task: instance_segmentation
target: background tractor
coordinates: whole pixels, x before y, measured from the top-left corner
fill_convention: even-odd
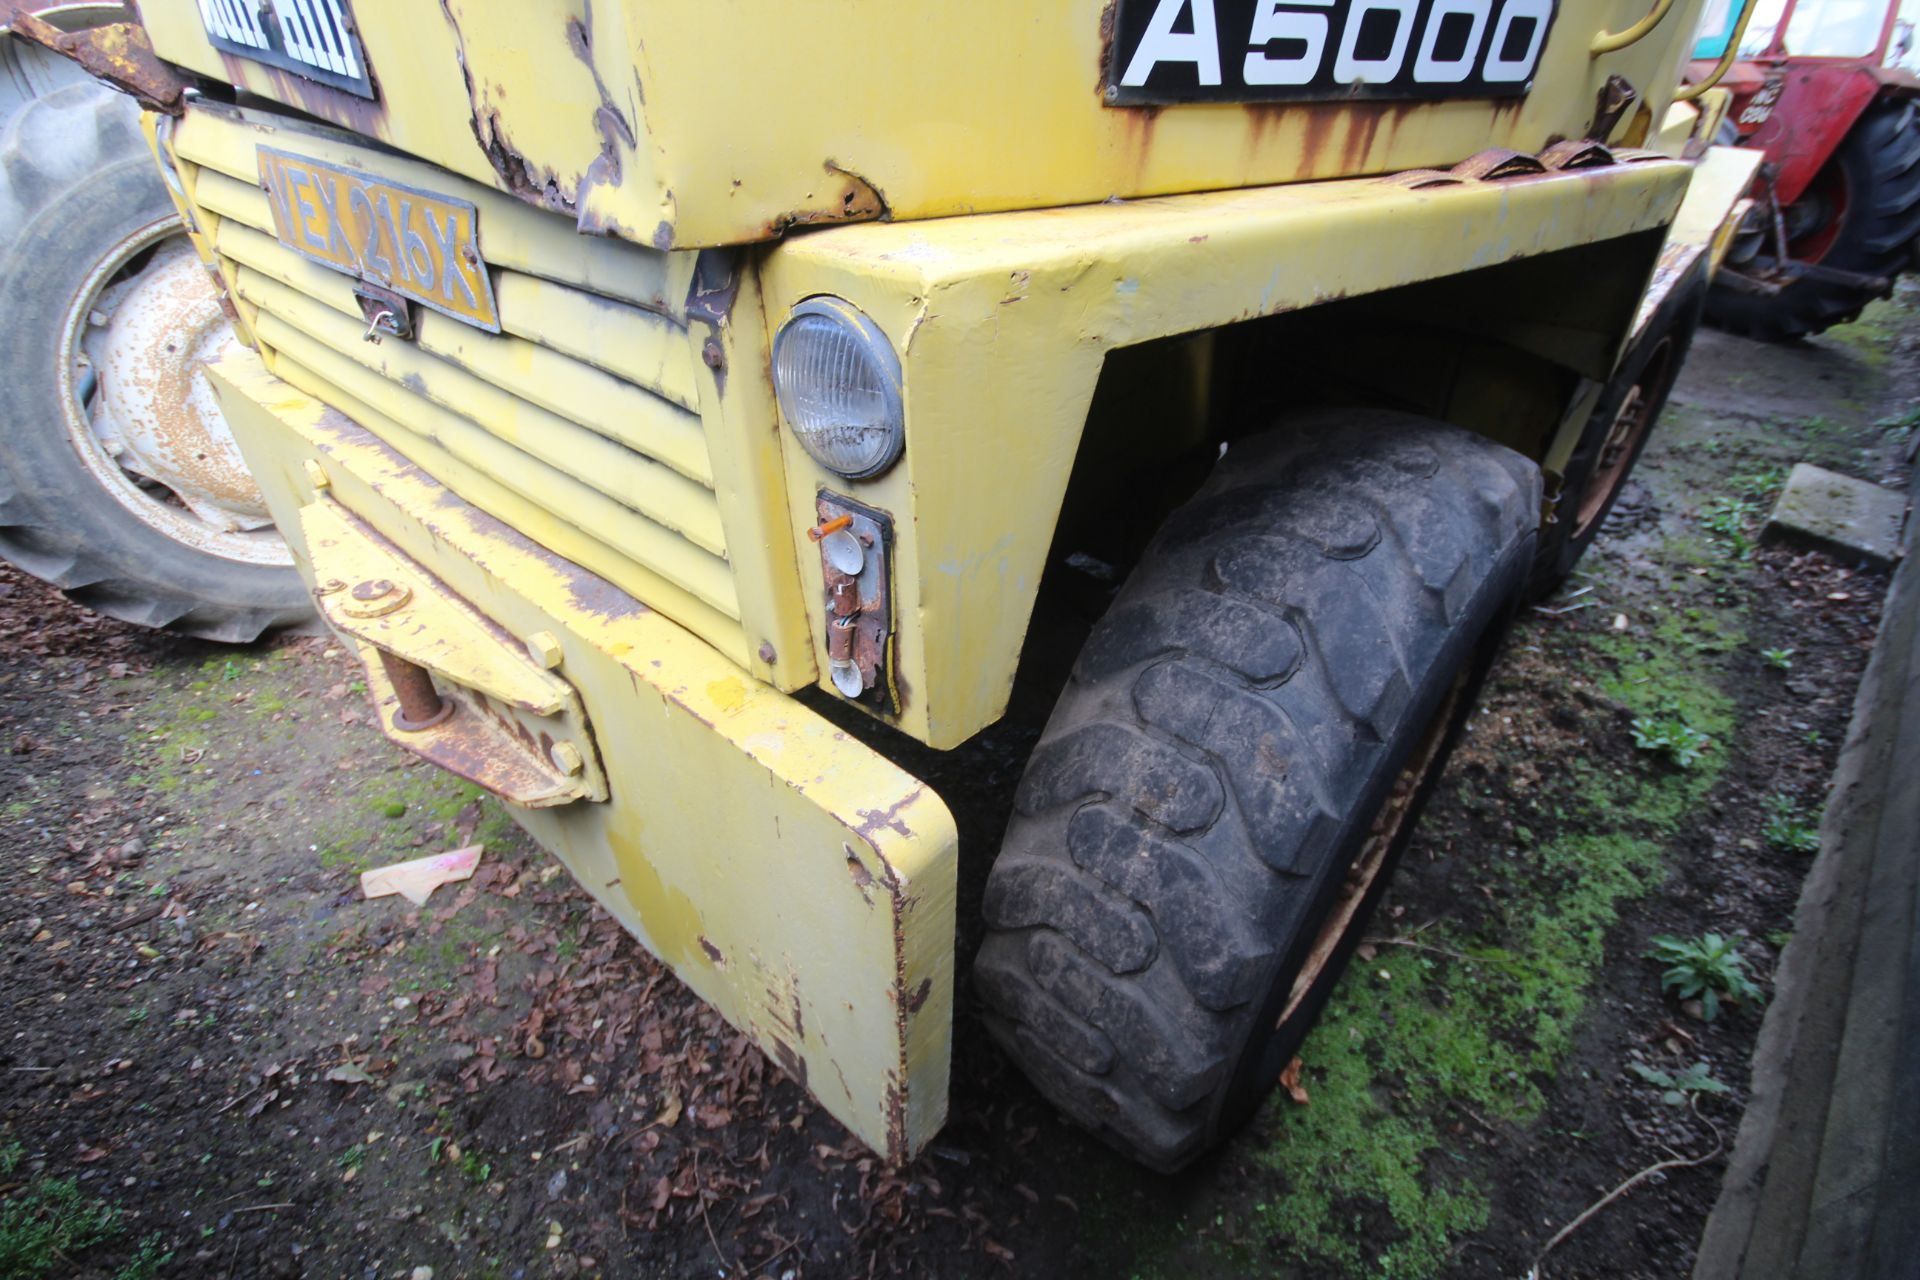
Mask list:
[[[1772,341],[1803,337],[1855,319],[1867,302],[1890,293],[1895,276],[1913,267],[1920,247],[1920,116],[1916,116],[1915,18],[1920,8],[1913,0],[1760,0],[1739,32],[1741,13],[1726,0],[1716,0],[1705,18],[1695,54],[1695,79],[1707,73],[1732,44],[1735,58],[1721,84],[1734,95],[1719,140],[1766,152],[1753,200],[1708,301],[1709,322],[1737,333]]]
[[[135,99],[95,81],[79,65],[19,35],[18,26],[36,18],[65,35],[78,35],[128,16],[117,4],[40,5],[0,8],[0,291],[9,301],[0,352],[8,389],[0,401],[0,555],[101,613],[197,637],[238,642],[312,615],[289,552],[221,416],[201,366],[234,341],[228,315],[192,247],[144,140]]]

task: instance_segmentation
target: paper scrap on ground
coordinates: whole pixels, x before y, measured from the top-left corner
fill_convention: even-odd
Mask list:
[[[424,906],[435,888],[443,884],[466,880],[472,877],[483,847],[472,845],[463,848],[366,871],[361,874],[361,885],[364,896],[369,899],[399,893],[416,906]]]

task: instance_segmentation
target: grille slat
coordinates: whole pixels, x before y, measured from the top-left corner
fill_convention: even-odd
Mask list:
[[[698,411],[698,396],[693,373],[693,359],[683,328],[666,318],[619,301],[490,263],[503,330],[581,361],[691,411]],[[214,170],[202,169],[195,187],[196,201],[209,210],[261,233],[289,260],[310,266],[275,241],[270,207],[263,191]]]
[[[239,275],[240,296],[281,320],[327,345],[340,355],[435,408],[455,414],[470,425],[694,543],[717,557],[724,556],[724,536],[713,492],[638,453],[502,391],[453,364],[431,358],[401,342],[366,343],[363,324],[246,268]]]
[[[420,436],[301,363],[285,349],[267,349],[268,370],[302,392],[324,400],[444,484],[446,475],[466,471],[465,500],[519,530],[538,520],[543,509],[485,475],[475,475],[435,442]],[[648,602],[739,662],[746,651],[745,635],[739,623],[599,538],[572,525],[547,522],[542,545],[603,578],[638,599]]]
[[[531,533],[556,519],[619,549],[731,619],[739,609],[727,563],[592,488],[514,448],[458,414],[412,396],[405,388],[342,354],[307,330],[264,311],[258,322],[262,343],[289,354],[300,364],[354,398],[374,408],[401,429],[402,437],[388,442],[405,454],[413,440],[424,439],[539,508],[546,519],[516,526]],[[464,496],[469,485],[456,474],[436,477]],[[397,408],[406,412],[404,420],[392,411]]]
[[[258,310],[254,327],[270,370],[356,420],[464,498],[683,623],[738,661],[746,658],[740,611],[702,422],[692,345],[668,298],[685,295],[684,265],[649,249],[579,236],[563,222],[454,175],[325,135],[275,128],[239,112],[224,116],[195,113],[175,133],[183,180],[219,253],[232,265],[238,299]],[[269,199],[257,184],[256,146],[265,144],[472,202],[477,210],[477,239],[494,285],[501,332],[495,335],[421,307],[415,309],[415,340],[368,344],[352,277],[307,260],[277,241]]]
[[[597,370],[583,368],[566,357],[520,339],[487,334],[429,312],[418,316],[417,348],[511,396],[666,465],[705,488],[712,484],[704,437],[697,417]],[[215,232],[216,247],[233,262],[353,320],[361,317],[350,279],[285,253],[277,243],[237,223],[225,222]]]

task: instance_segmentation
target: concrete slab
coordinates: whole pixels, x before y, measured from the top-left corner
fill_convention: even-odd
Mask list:
[[[1880,569],[1891,565],[1897,557],[1907,505],[1907,494],[1805,463],[1796,464],[1764,530],[1763,537],[1795,542],[1823,550],[1850,561],[1858,560]]]

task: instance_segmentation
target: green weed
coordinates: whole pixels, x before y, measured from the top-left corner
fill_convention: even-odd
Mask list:
[[[1777,648],[1761,649],[1760,655],[1767,665],[1775,669],[1783,671],[1790,670],[1793,666],[1791,659],[1796,650],[1789,648]]]
[[[1713,932],[1696,939],[1682,939],[1668,935],[1653,938],[1653,948],[1647,955],[1668,966],[1661,976],[1662,990],[1675,992],[1681,1000],[1700,999],[1704,1021],[1713,1021],[1717,1016],[1723,998],[1732,1002],[1747,1000],[1757,1002],[1763,997],[1760,988],[1748,977],[1737,943]]]
[[[1643,751],[1665,755],[1674,764],[1682,768],[1691,768],[1701,760],[1711,746],[1711,739],[1678,716],[1638,717],[1631,722],[1631,732],[1636,747]]]
[[[1723,552],[1734,559],[1744,560],[1750,557],[1754,545],[1747,532],[1759,508],[1755,501],[1747,497],[1724,495],[1711,502],[1700,517],[1700,522]]]
[[[1763,835],[1769,845],[1786,852],[1813,853],[1819,849],[1819,837],[1816,829],[1806,821],[1796,800],[1787,795],[1775,794],[1767,797],[1763,802],[1767,817],[1763,826]]]
[[[1729,1093],[1729,1087],[1712,1076],[1708,1063],[1700,1060],[1676,1075],[1640,1062],[1629,1062],[1628,1069],[1645,1081],[1663,1090],[1662,1100],[1669,1105],[1676,1106],[1684,1105],[1690,1095],[1701,1094],[1719,1095]]]
[[[173,1257],[172,1252],[164,1248],[164,1238],[157,1232],[142,1238],[134,1254],[114,1275],[113,1280],[154,1280],[160,1268],[171,1262]]]

